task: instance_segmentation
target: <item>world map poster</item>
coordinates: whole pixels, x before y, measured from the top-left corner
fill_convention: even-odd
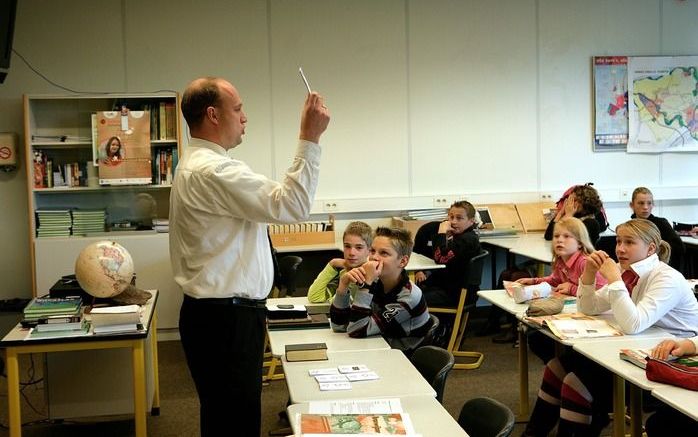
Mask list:
[[[659,56],[655,57],[631,57],[628,62],[629,96],[629,131],[628,152],[640,153],[685,152],[698,151],[698,121],[696,117],[696,108],[698,104],[698,56]]]
[[[628,95],[627,56],[599,56],[593,58],[594,92],[595,117],[594,122],[594,151],[613,151],[618,150],[625,151],[628,139],[628,108],[627,103]]]

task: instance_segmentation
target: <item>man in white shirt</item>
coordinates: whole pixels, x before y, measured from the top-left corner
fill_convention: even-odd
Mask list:
[[[234,86],[224,79],[208,77],[194,80],[186,87],[180,107],[189,127],[192,138],[177,167],[170,196],[170,256],[175,280],[182,288],[184,295],[179,324],[181,341],[200,401],[201,436],[224,435],[259,436],[261,423],[261,386],[265,323],[265,302],[273,281],[273,264],[266,223],[294,223],[308,218],[318,182],[320,152],[319,139],[329,123],[329,113],[321,96],[314,92],[308,95],[302,113],[299,140],[295,158],[281,183],[254,172],[243,162],[229,157],[227,152],[241,143],[247,121],[241,98]]]

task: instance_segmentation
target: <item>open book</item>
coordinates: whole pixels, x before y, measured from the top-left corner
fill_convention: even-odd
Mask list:
[[[562,339],[586,338],[599,337],[618,336],[623,335],[619,329],[605,320],[580,313],[562,313],[554,315],[533,317],[524,317],[524,321],[533,325],[544,327],[547,326],[553,334]]]
[[[650,350],[644,349],[621,349],[619,353],[620,358],[633,364],[641,368],[646,368],[646,359],[650,354]],[[669,361],[691,367],[698,367],[698,355],[679,357],[678,358],[670,355],[667,361]]]
[[[326,437],[344,435],[404,435],[413,435],[411,424],[404,413],[395,413],[391,414],[301,414],[300,419],[301,436],[321,436]]]

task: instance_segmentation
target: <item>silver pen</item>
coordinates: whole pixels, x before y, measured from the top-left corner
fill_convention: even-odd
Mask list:
[[[311,88],[307,79],[305,75],[304,74],[302,67],[299,67],[299,72],[302,79],[306,87],[309,94],[312,93]]]

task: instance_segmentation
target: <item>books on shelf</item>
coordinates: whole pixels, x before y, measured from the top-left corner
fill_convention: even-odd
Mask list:
[[[86,235],[92,233],[99,233],[105,231],[106,215],[106,209],[72,209],[72,230],[73,235]]]
[[[304,361],[327,360],[327,347],[325,343],[305,343],[301,344],[287,344],[285,347],[285,353],[286,361],[291,362]]]
[[[647,361],[646,359],[650,354],[650,350],[644,349],[620,349],[619,354],[620,358],[633,364],[645,370]],[[690,356],[676,357],[671,356],[665,361],[668,361],[691,367],[698,367],[698,355],[692,355]]]
[[[619,336],[624,334],[619,329],[603,319],[598,318],[580,313],[562,313],[554,315],[532,317],[526,316],[523,320],[528,323],[538,326],[547,326],[553,334],[562,339],[585,338],[607,337],[612,336]]]
[[[61,331],[67,331],[81,329],[83,321],[81,315],[56,315],[52,316],[49,316],[38,319],[35,328],[38,332]]]

